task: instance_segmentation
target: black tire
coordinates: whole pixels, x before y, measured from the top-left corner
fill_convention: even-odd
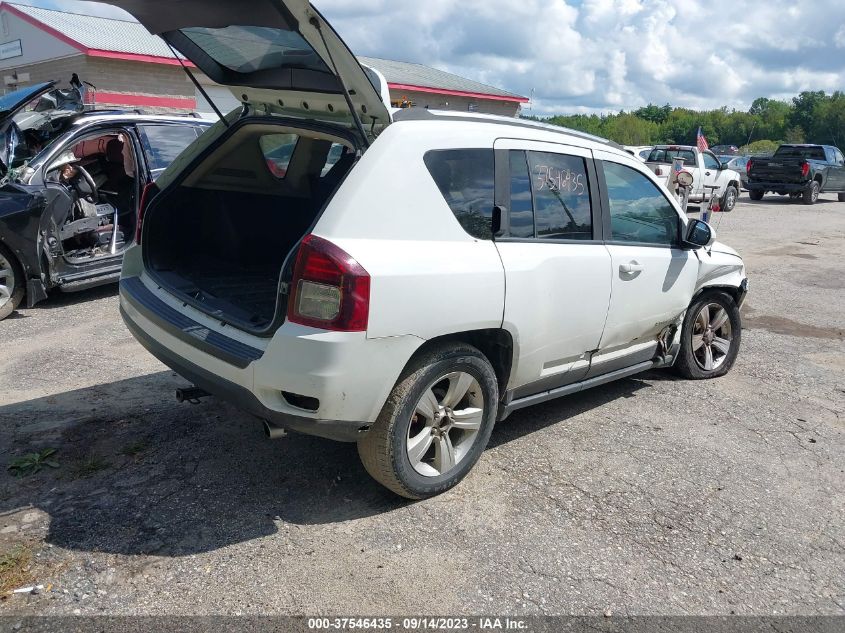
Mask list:
[[[410,499],[423,499],[442,493],[459,483],[477,462],[486,446],[495,423],[498,404],[498,384],[496,375],[489,361],[477,348],[461,343],[452,343],[433,348],[413,359],[396,384],[376,421],[364,437],[358,441],[358,452],[365,469],[377,481],[397,494]],[[425,476],[414,469],[409,458],[407,442],[412,421],[417,419],[417,406],[425,391],[441,384],[437,379],[457,371],[468,374],[478,382],[483,400],[481,424],[472,443],[462,458],[447,472],[434,476]],[[469,395],[478,396],[470,387]]]
[[[750,199],[755,201],[759,201],[763,199],[764,193],[763,191],[755,190],[749,190],[749,195]]]
[[[690,306],[684,320],[678,357],[674,365],[675,372],[688,379],[708,379],[725,375],[733,366],[740,348],[742,330],[740,312],[733,297],[722,291],[713,290],[704,292],[696,298]],[[702,356],[706,356],[706,348],[711,347],[711,364],[715,356],[713,349],[720,354],[721,348],[708,344],[700,346],[698,352],[693,349],[694,339],[701,327],[699,316],[705,306],[709,307],[715,304],[725,311],[730,329],[729,347],[727,354],[722,355],[718,364],[711,369],[706,369],[706,363],[702,362]],[[714,333],[718,338],[713,340],[725,340],[725,329],[719,328]],[[711,309],[711,317],[719,314],[714,315]],[[723,334],[720,338],[717,333]]]
[[[845,193],[839,193],[838,196],[838,201],[841,202],[845,202]]]
[[[11,282],[12,287],[8,289],[10,295],[0,308],[0,320],[4,319],[13,313],[21,303],[25,295],[25,283],[23,272],[16,259],[7,248],[0,245],[0,269],[4,269],[3,262],[7,262],[12,272],[13,282]],[[5,277],[2,283],[6,283]],[[1,297],[0,301],[4,301]]]
[[[813,205],[817,201],[819,194],[820,190],[820,186],[818,182],[814,180],[810,184],[808,188],[803,192],[802,199],[802,203],[806,205]]]
[[[729,185],[726,189],[725,193],[720,203],[721,209],[724,212],[731,212],[735,207],[739,194],[735,186]]]

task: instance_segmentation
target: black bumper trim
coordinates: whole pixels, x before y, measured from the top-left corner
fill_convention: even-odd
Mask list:
[[[120,313],[128,329],[144,348],[182,377],[216,397],[229,402],[238,408],[270,422],[279,427],[306,434],[343,442],[354,442],[364,435],[369,425],[363,422],[317,419],[274,411],[264,406],[251,391],[244,387],[222,378],[195,364],[179,356],[156,341],[136,323],[120,306]]]
[[[808,181],[801,183],[756,182],[749,182],[745,186],[748,191],[775,192],[791,192],[795,193],[807,191],[812,181]]]
[[[177,338],[221,360],[242,369],[247,367],[250,363],[262,357],[263,351],[211,330],[169,306],[156,297],[137,277],[121,278],[120,285],[121,295],[136,309],[158,326]]]

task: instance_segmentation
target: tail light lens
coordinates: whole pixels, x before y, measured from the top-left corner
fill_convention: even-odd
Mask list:
[[[809,175],[810,167],[809,163],[808,162],[804,162],[801,166],[801,172],[803,177],[807,177]]]
[[[753,161],[750,159],[749,159],[746,164],[746,173],[749,174],[751,170]]]
[[[287,319],[292,322],[308,326],[337,331],[365,331],[367,327],[370,295],[370,277],[366,270],[352,257],[333,243],[314,235],[307,235],[302,241],[297,255],[292,282],[292,291],[288,306]]]
[[[144,187],[139,204],[136,226],[135,244],[140,244],[142,232],[142,223],[147,204],[155,197],[159,191],[159,189],[155,183],[151,182]]]

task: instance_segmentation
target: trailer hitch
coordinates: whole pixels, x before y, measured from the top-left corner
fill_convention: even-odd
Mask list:
[[[188,387],[186,388],[178,388],[175,393],[177,402],[182,403],[187,402],[191,404],[199,404],[201,399],[212,395],[202,389],[195,387]]]

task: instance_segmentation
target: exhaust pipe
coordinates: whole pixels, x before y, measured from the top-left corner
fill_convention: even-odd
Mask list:
[[[201,399],[212,395],[202,389],[195,387],[188,387],[186,388],[182,388],[176,389],[176,394],[175,392],[177,402],[181,403],[188,402],[192,404],[198,404]]]
[[[279,439],[287,435],[286,429],[275,425],[264,419],[263,424],[264,432],[268,439]]]

